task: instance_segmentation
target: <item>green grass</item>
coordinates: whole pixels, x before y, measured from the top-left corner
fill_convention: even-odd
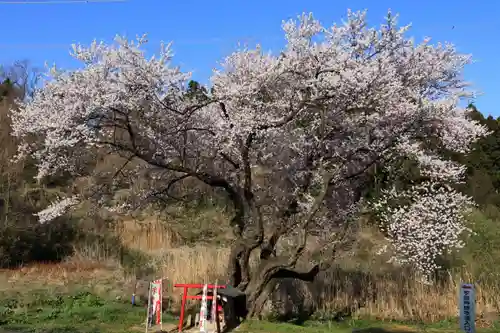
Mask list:
[[[45,291],[33,291],[30,296],[22,295],[0,295],[0,320],[0,332],[46,332],[57,333],[61,332],[72,333],[122,332],[135,331],[137,327],[143,327],[145,320],[145,306],[133,306],[128,302],[117,300],[106,300],[83,290],[73,294],[49,294]],[[165,318],[167,321],[172,318]]]
[[[325,333],[329,332],[342,333],[349,333],[353,332],[366,333],[411,333],[415,332],[442,333],[457,333],[461,332],[457,326],[456,321],[448,321],[427,325],[406,324],[391,322],[381,322],[366,320],[349,320],[341,323],[331,323],[308,322],[301,326],[287,323],[275,323],[263,321],[249,321],[245,323],[238,329],[238,333],[268,333],[272,332],[277,333]],[[500,331],[500,324],[491,328],[485,329],[477,329],[476,332],[481,333],[491,333]]]

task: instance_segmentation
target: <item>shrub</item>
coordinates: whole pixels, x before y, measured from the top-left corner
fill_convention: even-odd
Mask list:
[[[5,268],[9,268],[36,261],[53,262],[59,261],[72,254],[73,247],[72,244],[76,237],[77,233],[77,229],[74,223],[69,220],[61,220],[53,224],[42,224],[34,223],[26,225],[10,224],[5,223],[0,225],[0,267]]]

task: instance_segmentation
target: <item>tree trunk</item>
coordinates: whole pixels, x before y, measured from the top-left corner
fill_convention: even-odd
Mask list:
[[[264,307],[266,303],[272,296],[279,282],[277,279],[271,279],[266,285],[262,287],[262,291],[260,295],[256,293],[250,295],[248,299],[252,298],[255,300],[251,303],[247,301],[248,317],[255,317],[262,320],[262,314]]]
[[[293,278],[305,281],[313,281],[319,272],[319,265],[316,265],[309,269],[301,271],[295,268],[294,265],[289,263],[289,258],[276,257],[260,260],[260,264],[252,275],[251,278],[247,275],[249,271],[248,259],[249,255],[248,250],[241,246],[235,246],[231,254],[229,266],[230,283],[242,291],[246,294],[246,301],[245,318],[251,318],[260,317],[265,304],[268,299],[272,294],[276,286],[282,279],[289,278]]]

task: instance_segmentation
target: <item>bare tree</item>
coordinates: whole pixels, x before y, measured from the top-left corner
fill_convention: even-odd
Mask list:
[[[0,66],[0,81],[3,82],[7,81],[11,84],[15,91],[15,97],[19,98],[32,97],[33,94],[37,86],[40,82],[40,71],[32,66],[30,64],[28,60],[23,60],[21,61],[17,61],[10,65],[6,66]]]

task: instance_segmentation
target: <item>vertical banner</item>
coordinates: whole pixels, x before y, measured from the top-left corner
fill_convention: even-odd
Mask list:
[[[159,279],[152,282],[152,293],[154,305],[154,313],[156,316],[156,325],[161,324],[162,314],[162,279]]]
[[[206,324],[207,318],[208,309],[207,302],[207,296],[208,288],[207,284],[204,284],[202,296],[200,314],[200,323],[199,321],[200,332],[205,333],[207,332],[207,322]]]
[[[460,325],[460,329],[464,332],[469,333],[475,333],[475,290],[473,284],[467,284],[463,283],[465,284],[461,284],[460,290],[459,301]]]
[[[213,290],[212,306],[211,313],[211,321],[212,323],[216,321],[217,319],[217,284],[218,282],[215,283]]]
[[[147,326],[150,327],[153,325],[153,321],[157,325],[162,325],[162,279],[158,279],[151,282],[150,284],[148,300],[148,307]]]

